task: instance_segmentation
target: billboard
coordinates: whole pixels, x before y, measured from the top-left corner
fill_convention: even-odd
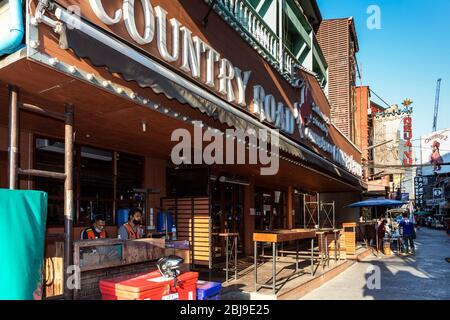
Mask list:
[[[404,117],[403,113],[386,113],[378,114],[373,120],[374,133],[373,138],[373,145],[380,145],[373,149],[373,157],[374,163],[379,167],[375,169],[375,174],[382,172],[386,174],[390,174],[401,173],[401,169],[389,168],[389,169],[381,167],[394,165],[401,166],[403,163],[403,150],[404,142],[401,141],[400,136],[401,125]]]
[[[449,173],[450,171],[450,166],[441,164],[450,162],[450,129],[445,129],[438,131],[422,136],[421,139],[421,164],[425,166],[422,167],[422,173],[424,176],[436,174]]]

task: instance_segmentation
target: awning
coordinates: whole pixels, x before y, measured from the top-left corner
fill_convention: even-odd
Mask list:
[[[397,207],[401,206],[406,203],[401,201],[382,198],[373,198],[375,199],[370,199],[350,204],[351,205],[345,206],[348,207],[352,208],[361,207]]]
[[[93,66],[106,68],[109,72],[120,75],[127,81],[136,83],[143,88],[151,88],[156,94],[163,94],[169,99],[173,99],[197,109],[224,124],[245,131],[263,129],[272,130],[254,118],[192,82],[180,74],[173,71],[132,47],[119,40],[115,36],[100,29],[83,20],[79,21],[67,12],[58,8],[55,13],[57,17],[68,25],[66,31],[67,45],[78,57],[90,60]],[[309,166],[319,169],[323,172],[339,178],[352,185],[359,188],[364,188],[360,179],[323,157],[317,154],[287,137],[281,135],[279,141],[280,149],[294,156]]]

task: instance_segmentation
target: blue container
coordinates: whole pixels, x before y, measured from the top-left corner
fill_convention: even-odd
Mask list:
[[[128,221],[129,208],[122,208],[117,210],[116,219],[117,226],[119,227],[121,226]]]
[[[172,215],[170,212],[164,211],[160,211],[162,212],[158,212],[157,216],[157,220],[156,227],[157,232],[165,232],[166,230],[166,223],[165,225],[166,215],[167,217],[167,226],[168,230],[166,231],[170,232],[172,231],[173,223]]]
[[[197,283],[197,300],[220,300],[222,287],[221,283],[204,281],[199,280]]]

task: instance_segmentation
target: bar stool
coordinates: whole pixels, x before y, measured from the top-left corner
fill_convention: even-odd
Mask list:
[[[239,233],[232,233],[224,232],[226,233],[221,233],[213,234],[220,237],[225,238],[225,252],[226,262],[225,266],[226,278],[226,282],[229,282],[230,261],[230,257],[235,259],[234,260],[234,280],[237,280],[237,270],[238,262],[237,264],[238,258],[237,260],[238,248],[238,241]]]

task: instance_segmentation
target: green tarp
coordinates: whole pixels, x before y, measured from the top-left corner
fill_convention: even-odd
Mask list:
[[[47,193],[36,191],[20,191],[0,189],[0,300],[30,300],[35,298],[35,294],[41,284],[42,278],[42,270],[44,255],[46,225],[47,205]]]

